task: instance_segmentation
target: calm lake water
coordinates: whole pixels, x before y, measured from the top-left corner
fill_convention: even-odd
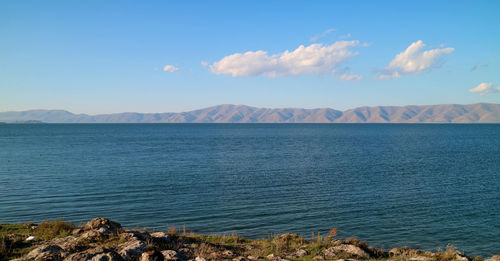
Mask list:
[[[293,232],[309,237],[312,231],[321,231],[323,235],[331,228],[338,228],[340,237],[357,237],[379,247],[409,246],[424,249],[444,248],[449,242],[470,255],[500,254],[500,125],[325,124],[55,124],[27,125],[0,124],[0,222],[13,223],[61,218],[78,223],[99,216],[111,218],[128,227],[144,227],[155,229],[186,225],[186,229],[201,233],[235,233],[251,237],[267,237],[270,233]]]

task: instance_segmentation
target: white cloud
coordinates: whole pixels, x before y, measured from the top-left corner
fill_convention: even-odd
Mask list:
[[[491,93],[495,93],[500,92],[500,86],[495,88],[493,87],[493,83],[489,82],[489,83],[484,82],[482,83],[481,83],[477,86],[476,87],[469,90],[469,92],[475,93],[479,93],[479,95],[483,96]]]
[[[309,41],[311,42],[315,42],[321,38],[325,37],[326,36],[332,32],[337,31],[335,30],[337,29],[331,28],[326,30],[320,34],[316,35],[311,38],[310,39]]]
[[[349,34],[339,36],[339,39],[346,39],[351,37],[351,33],[347,33]]]
[[[180,71],[180,69],[172,65],[167,65],[163,67],[163,71],[168,72],[176,72]]]
[[[290,52],[288,50],[279,54],[268,55],[267,52],[260,50],[255,52],[251,51],[244,53],[237,53],[227,56],[220,60],[210,65],[210,71],[216,74],[222,74],[235,76],[255,76],[264,75],[270,77],[293,75],[295,76],[305,74],[324,74],[330,72],[334,72],[336,67],[350,58],[359,53],[350,49],[361,45],[358,41],[338,41],[330,45],[314,44],[307,46],[302,45]]]
[[[423,72],[423,71],[432,69],[435,65],[439,57],[444,54],[452,53],[454,50],[454,48],[450,48],[434,49],[423,51],[425,44],[420,40],[413,43],[404,51],[398,54],[380,74],[379,78],[383,79],[394,78],[398,78],[403,75],[410,74],[415,74]]]
[[[349,81],[358,81],[362,79],[362,76],[360,75],[355,74],[351,73],[346,73],[342,74],[339,78],[340,80]]]

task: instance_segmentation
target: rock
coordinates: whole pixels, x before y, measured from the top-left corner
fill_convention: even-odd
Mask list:
[[[232,257],[234,256],[234,252],[230,250],[225,250],[222,252],[222,256],[227,257]]]
[[[490,258],[485,260],[486,261],[500,261],[500,255],[495,255],[491,257]]]
[[[423,253],[419,250],[404,248],[394,248],[390,250],[389,249],[388,254],[391,256],[417,256],[422,254]]]
[[[171,237],[168,233],[164,232],[153,232],[155,233],[150,233],[150,236],[155,238],[157,239],[166,240],[164,241],[169,241]]]
[[[74,230],[73,228],[72,235],[78,235],[84,232],[85,231],[81,228],[75,228]]]
[[[308,252],[306,250],[302,249],[298,249],[295,253],[295,256],[300,257],[302,257],[308,255]]]
[[[97,217],[99,218],[95,218],[85,224],[87,225],[84,226],[84,230],[96,230],[102,228],[100,227],[104,227],[111,231],[117,231],[121,229],[121,225],[118,223],[105,218],[103,218]]]
[[[322,256],[315,256],[314,255],[313,260],[323,260],[326,259]]]
[[[179,249],[178,250],[178,255],[182,256],[183,257],[190,256],[192,254],[192,250],[188,248],[181,248]]]
[[[123,261],[123,259],[120,255],[115,252],[111,250],[100,247],[95,247],[97,248],[94,248],[79,252],[77,252],[68,256],[65,260],[66,261],[79,261],[83,260],[102,261]]]
[[[244,245],[243,248],[248,251],[254,250],[256,248],[254,246],[250,245]]]
[[[108,219],[104,218],[95,218],[88,222],[83,228],[79,230],[77,229],[73,230],[73,234],[77,235],[81,233],[80,238],[90,241],[101,241],[106,239],[112,236],[117,236],[122,230],[121,225]]]
[[[143,253],[141,257],[141,261],[164,261],[164,257],[161,252],[160,252],[153,250],[152,251],[148,251]]]
[[[33,236],[28,236],[30,237],[26,238],[26,241],[34,241],[35,239],[35,237]]]
[[[146,249],[146,245],[145,243],[141,241],[136,239],[133,239],[119,246],[118,254],[120,254],[123,259],[126,260],[134,260],[139,258]]]
[[[51,243],[60,247],[65,251],[69,252],[73,252],[73,251],[78,249],[77,244],[78,246],[78,238],[73,236],[66,236],[68,237],[60,238],[56,238],[51,241]]]
[[[122,231],[122,227],[120,224],[110,220],[106,218],[95,218],[86,223],[83,229],[88,235],[85,236],[85,238],[94,239],[101,239],[106,238],[110,236],[116,236]]]
[[[434,259],[424,256],[417,256],[415,257],[411,257],[407,260],[412,261],[429,261]]]
[[[460,253],[456,253],[455,258],[455,260],[460,261],[469,261],[469,258],[466,256]]]
[[[106,253],[101,253],[94,256],[91,260],[94,261],[123,261],[123,259],[120,255],[115,252],[108,252]]]
[[[168,259],[172,260],[170,259],[176,259],[177,257],[177,252],[173,250],[165,250],[161,251],[161,252],[165,259],[170,260]]]
[[[248,259],[242,256],[240,256],[233,258],[232,261],[248,261]]]
[[[251,255],[247,256],[247,259],[252,260],[256,260],[261,259],[259,257]]]
[[[150,238],[150,234],[147,233],[147,232],[132,230],[128,230],[121,233],[120,234],[120,238],[121,238],[128,241],[132,239],[134,239],[144,241]]]
[[[388,251],[389,255],[394,256],[403,255],[403,253],[407,250],[404,248],[394,248]]]
[[[292,259],[294,259],[306,256],[307,254],[308,256],[308,252],[306,250],[302,249],[297,249],[295,252],[287,256],[287,258]]]
[[[42,245],[38,247],[37,247],[29,252],[26,256],[23,257],[23,259],[28,260],[34,260],[38,261],[47,260],[63,260],[64,257],[68,254],[64,252],[62,248],[56,245]]]
[[[212,253],[208,254],[208,256],[205,256],[206,259],[211,260],[220,260],[221,258],[221,252],[213,251],[215,252],[210,252]]]
[[[207,261],[205,258],[198,256],[195,258],[195,261]]]
[[[369,258],[370,256],[368,253],[359,247],[349,244],[340,244],[342,245],[331,247],[329,248],[324,250],[323,253],[326,257],[335,257],[339,255],[337,254],[341,254],[344,253],[362,258]]]
[[[83,233],[80,237],[82,239],[89,241],[101,241],[106,239],[107,237],[108,236],[100,232],[95,230],[91,230]]]
[[[276,255],[272,254],[269,255],[265,257],[267,258],[267,259],[275,261],[288,261],[288,260]]]

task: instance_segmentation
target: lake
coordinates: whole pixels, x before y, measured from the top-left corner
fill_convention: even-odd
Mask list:
[[[126,226],[164,230],[170,226],[186,226],[187,230],[199,233],[239,234],[250,237],[267,237],[272,233],[295,232],[310,238],[311,232],[320,232],[325,235],[330,228],[338,228],[340,237],[357,237],[377,247],[389,248],[400,246],[424,249],[445,248],[449,242],[469,255],[490,255],[500,253],[500,124],[495,124],[2,124],[0,128],[0,222],[13,223],[61,218],[78,223],[99,216],[108,217]]]

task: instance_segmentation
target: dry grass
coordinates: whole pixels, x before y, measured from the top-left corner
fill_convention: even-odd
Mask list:
[[[172,226],[170,227],[169,227],[167,232],[170,236],[175,237],[178,235],[178,231],[177,227],[173,226]]]
[[[214,247],[212,245],[205,243],[200,243],[195,249],[194,254],[195,256],[199,256],[204,258],[208,258],[210,254],[216,252]]]
[[[237,246],[238,245],[246,242],[246,240],[236,234],[226,235],[198,235],[191,233],[187,236],[187,237],[214,244],[219,245]]]
[[[446,248],[446,250],[444,252],[440,249],[439,248],[436,256],[436,260],[439,261],[451,261],[456,260],[457,254],[460,255],[461,253],[461,252],[457,250],[457,248],[452,245],[448,245]]]
[[[337,236],[338,234],[338,229],[336,228],[334,228],[329,231],[327,236],[328,240],[330,240]]]

